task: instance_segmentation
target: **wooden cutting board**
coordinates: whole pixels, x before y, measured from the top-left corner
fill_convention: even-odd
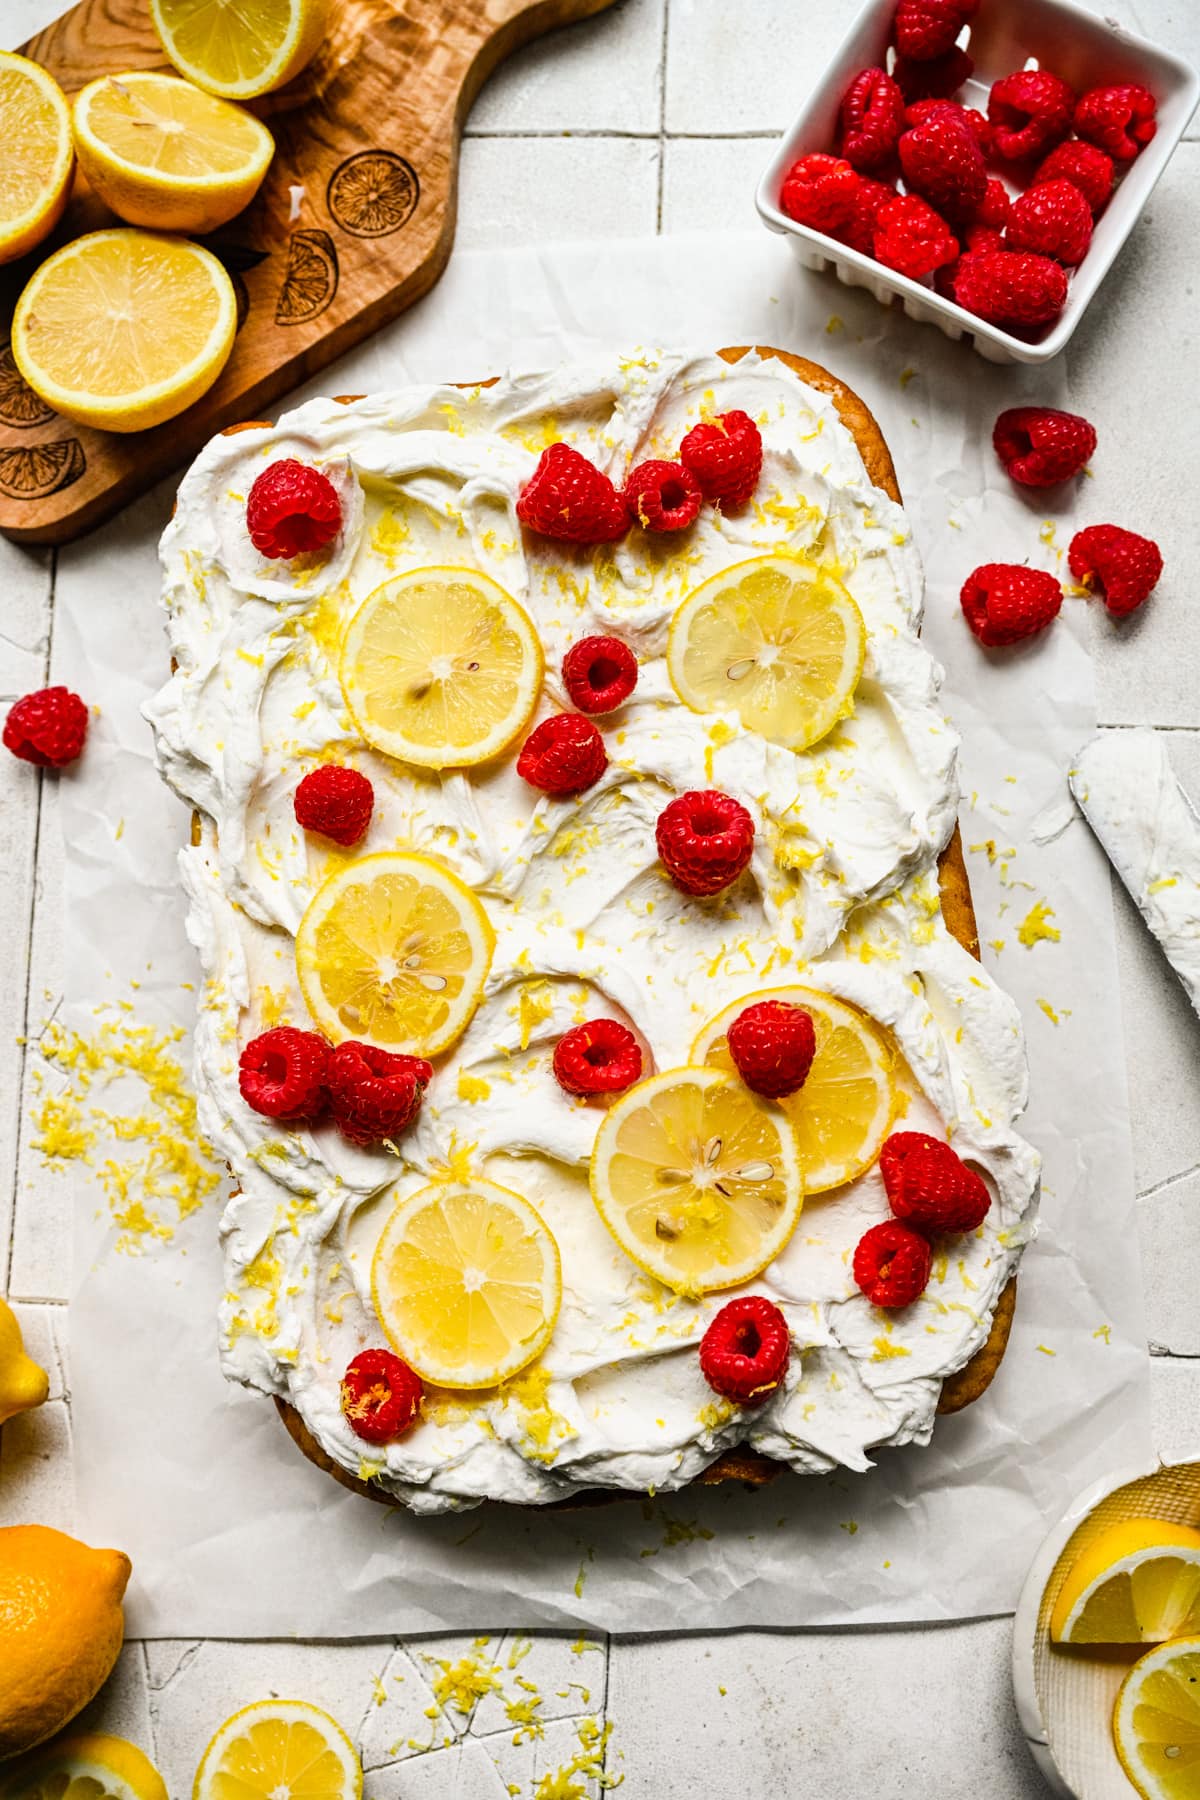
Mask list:
[[[487,76],[511,50],[554,27],[599,13],[613,0],[340,0],[323,51],[293,84],[252,104],[276,137],[277,155],[252,206],[205,241],[230,271],[238,295],[240,324],[234,351],[217,384],[185,413],[153,430],[124,436],[74,425],[44,406],[21,379],[10,352],[10,321],[17,297],[37,262],[61,242],[114,221],[79,176],[63,222],[46,245],[0,272],[0,526],[8,537],[43,543],[65,543],[96,524],[190,459],[215,432],[242,419],[261,417],[281,394],[319,370],[428,292],[444,268],[454,236],[459,135],[470,106]],[[98,75],[136,68],[167,68],[144,0],[84,0],[22,47],[72,94]]]

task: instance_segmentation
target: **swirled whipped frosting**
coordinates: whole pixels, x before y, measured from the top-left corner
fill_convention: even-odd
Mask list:
[[[935,867],[957,815],[956,738],[939,705],[940,670],[919,643],[922,573],[904,512],[874,486],[831,400],[772,359],[642,354],[621,361],[504,378],[491,387],[414,386],[344,404],[318,399],[266,426],[213,440],[185,476],[162,548],[173,677],[148,706],[164,778],[201,816],[200,842],[180,853],[190,932],[204,965],[194,1056],[202,1128],[230,1165],[237,1189],[221,1220],[228,1283],[219,1324],[227,1376],[288,1399],[330,1458],[420,1512],[469,1507],[485,1498],[546,1504],[587,1486],[673,1490],[739,1442],[804,1472],[867,1468],[879,1446],[928,1440],[942,1383],[986,1340],[995,1305],[1034,1226],[1039,1159],[1013,1130],[1027,1087],[1016,1008],[945,929]],[[750,1286],[783,1308],[794,1340],[787,1382],[757,1409],[720,1401],[704,1383],[695,1347],[726,1294],[686,1300],[641,1274],[608,1234],[590,1198],[586,1169],[601,1112],[562,1093],[551,1075],[552,1046],[571,1022],[605,1013],[633,1023],[661,1070],[684,1063],[699,1027],[739,996],[798,982],[854,1002],[892,1033],[904,1126],[947,1135],[989,1182],[994,1204],[978,1232],[942,1245],[926,1295],[894,1317],[874,1308],[855,1286],[849,1260],[863,1229],[889,1215],[879,1171],[807,1200],[792,1242]],[[286,1132],[245,1106],[237,1085],[239,1047],[274,1023],[308,1024],[295,973],[293,936],[311,895],[344,855],[295,825],[293,791],[314,762],[332,757],[360,768],[375,785],[376,813],[359,853],[409,846],[441,858],[483,901],[498,942],[482,1001],[467,1032],[439,1064],[419,1121],[393,1152],[352,1148],[331,1127]],[[611,759],[606,775],[580,798],[542,797],[516,777],[514,752],[485,767],[435,776],[381,758],[356,736],[337,679],[338,640],[360,601],[392,573],[428,565],[468,565],[492,576],[527,608],[546,650],[540,717],[568,703],[558,672],[567,645],[589,633],[623,636],[642,661],[636,694],[602,723]],[[390,1446],[364,1446],[341,1416],[338,1380],[358,1349],[385,1341],[369,1294],[372,1250],[396,1200],[445,1172],[483,1174],[523,1193],[541,1212],[561,1248],[564,1303],[540,1363],[495,1392],[427,1395],[421,1422]],[[869,648],[852,715],[813,749],[797,754],[677,701],[663,662],[670,617],[699,581],[755,555],[784,549],[835,565],[866,620]],[[578,549],[522,532],[514,502],[549,442],[568,440],[620,482],[634,462],[669,457],[700,416],[735,408],[759,422],[766,458],[754,501],[729,517],[709,506],[681,540],[633,531],[618,545]],[[655,857],[654,819],[675,793],[711,785],[738,797],[757,821],[752,867],[717,901],[696,902],[671,885]],[[257,473],[282,456],[324,469],[343,496],[344,531],[322,558],[265,562],[245,534],[245,498]]]

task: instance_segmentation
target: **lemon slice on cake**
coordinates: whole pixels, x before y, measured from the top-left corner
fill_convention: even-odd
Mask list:
[[[149,70],[101,77],[84,87],[73,102],[73,124],[79,162],[93,189],[112,210],[129,223],[171,232],[206,234],[228,221],[248,204],[262,182],[275,150],[269,130],[248,112],[179,78]]]
[[[691,1062],[734,1073],[726,1037],[729,1025],[750,1004],[769,1000],[802,1007],[812,1018],[817,1048],[803,1088],[777,1102],[796,1131],[807,1194],[822,1192],[850,1181],[876,1160],[895,1114],[892,1053],[876,1026],[853,1007],[829,995],[800,985],[749,994],[718,1013],[701,1031],[692,1047]]]
[[[17,1768],[0,1777],[0,1800],[168,1800],[168,1791],[160,1773],[135,1744],[110,1734],[92,1733],[63,1737],[25,1761]]]
[[[552,1333],[562,1296],[558,1245],[537,1212],[519,1195],[487,1181],[436,1182],[398,1204],[383,1231],[373,1260],[372,1291],[377,1314],[394,1349],[424,1380],[440,1386],[466,1390],[489,1387],[508,1379],[539,1355]]]
[[[319,49],[331,20],[332,0],[199,0],[150,0],[151,19],[169,60],[188,79],[212,94],[242,100],[272,91],[298,75]]]
[[[596,1139],[591,1165],[591,1193],[602,1219],[617,1243],[640,1267],[674,1290],[693,1295],[736,1285],[763,1269],[788,1242],[802,1209],[804,1189],[798,1145],[791,1125],[778,1107],[757,1100],[741,1083],[716,1069],[682,1068],[656,1075],[631,1088],[604,1116]]]
[[[1144,1654],[1125,1676],[1113,1712],[1114,1745],[1127,1777],[1144,1800],[1200,1800],[1200,1637],[1193,1636],[1160,1645]]]
[[[437,567],[414,570],[385,582],[368,597],[350,623],[341,655],[340,676],[347,705],[365,741],[394,758],[430,768],[457,768],[483,763],[503,751],[525,726],[537,702],[544,670],[539,638],[527,614],[495,581],[470,568]]]
[[[134,229],[115,229],[86,234],[60,249],[38,268],[18,299],[12,327],[12,351],[20,372],[36,394],[66,418],[101,429],[127,433],[158,425],[185,409],[215,382],[232,349],[236,327],[236,301],[231,279],[218,259],[199,245]]]
[[[248,1706],[229,1718],[217,1731],[205,1750],[194,1780],[193,1800],[292,1800],[361,1800],[362,1770],[350,1740],[335,1720],[322,1710],[304,1701],[269,1699]]]
[[[322,885],[305,912],[296,935],[297,970],[303,995],[317,1026],[335,1042],[359,1038],[391,1051],[434,1057],[459,1037],[475,1011],[491,961],[495,938],[484,908],[467,887],[440,861],[415,853],[399,852],[367,856],[337,871]]]
[[[686,598],[672,619],[667,654],[668,675],[678,696],[690,709],[702,713],[737,713],[743,727],[790,749],[801,750],[820,740],[851,711],[865,656],[866,631],[855,600],[829,571],[794,557],[776,554],[741,563],[710,578]]]
[[[60,87],[50,74],[28,58],[9,52],[0,52],[0,131],[5,151],[0,166],[0,263],[10,262],[42,242],[58,221],[67,203],[74,165],[70,107]]]
[[[1136,1518],[1116,1523],[1103,1531],[1084,1548],[1069,1569],[1051,1614],[1050,1629],[1052,1641],[1076,1644],[1114,1644],[1153,1643],[1184,1635],[1200,1634],[1200,1531],[1182,1524],[1149,1518]]]

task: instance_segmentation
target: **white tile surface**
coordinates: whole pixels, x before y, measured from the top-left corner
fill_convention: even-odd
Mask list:
[[[550,33],[515,53],[490,78],[468,117],[467,132],[604,131],[659,133],[661,58],[666,0],[617,0],[605,13]]]
[[[984,1621],[961,1627],[821,1635],[748,1633],[573,1647],[567,1639],[544,1635],[511,1667],[512,1639],[475,1652],[468,1637],[395,1644],[159,1643],[130,1647],[84,1721],[130,1734],[158,1759],[172,1794],[185,1794],[212,1728],[237,1707],[268,1693],[299,1693],[328,1706],[361,1745],[370,1800],[504,1800],[513,1783],[528,1797],[548,1770],[571,1766],[580,1718],[597,1711],[615,1725],[607,1763],[631,1800],[808,1792],[874,1800],[931,1792],[1030,1800],[1044,1791],[1016,1730],[1008,1687],[1008,1622]],[[498,72],[476,102],[463,151],[459,243],[488,244],[734,227],[751,218],[753,187],[773,134],[787,122],[857,8],[852,0],[621,0],[607,14],[529,47]],[[1197,467],[1195,292],[1181,258],[1192,242],[1200,147],[1179,153],[1072,349],[1072,382],[1102,435],[1089,494],[1097,517],[1153,532],[1168,557],[1163,587],[1142,617],[1121,628],[1091,608],[1104,721],[1200,726],[1200,635],[1189,581],[1193,555],[1188,471]],[[1153,1359],[1154,1430],[1161,1453],[1176,1456],[1200,1446],[1200,1356],[1193,1298],[1200,1273],[1200,1040],[1194,1015],[1123,893],[1115,897],[1152,1330],[1163,1346],[1195,1360]],[[53,780],[0,768],[0,840],[6,853],[0,924],[0,1291],[4,1280],[26,963],[35,1026],[62,987]],[[67,1527],[72,1515],[63,1309],[39,1304],[19,1308],[31,1351],[52,1371],[51,1401],[0,1435],[0,1524],[30,1517]],[[62,1253],[70,1186],[45,1172],[25,1141],[12,1247],[12,1294],[64,1298],[69,1280]],[[0,696],[41,682],[48,635],[49,561],[0,545]],[[1200,9],[1190,0],[1103,0],[1102,9],[1200,59]],[[465,1715],[435,1703],[439,1660],[494,1656],[504,1685]],[[0,43],[16,44],[55,15],[62,0],[0,0]],[[521,1735],[508,1715],[518,1675],[536,1686],[543,1736]],[[1171,736],[1181,775],[1200,796],[1200,730]],[[64,558],[63,579],[91,579],[87,547]],[[38,905],[30,928],[39,785]]]

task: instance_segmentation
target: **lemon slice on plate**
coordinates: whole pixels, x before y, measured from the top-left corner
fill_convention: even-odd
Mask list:
[[[734,1073],[726,1038],[727,1027],[749,1004],[771,1000],[802,1007],[812,1018],[816,1043],[814,1059],[803,1088],[777,1102],[795,1129],[807,1194],[825,1191],[850,1181],[876,1160],[894,1117],[893,1055],[881,1034],[865,1016],[844,1002],[810,988],[791,986],[748,995],[724,1009],[703,1028],[691,1048],[691,1062]]]
[[[110,1734],[92,1733],[63,1737],[0,1775],[0,1800],[168,1800],[168,1790],[159,1772],[136,1745]]]
[[[744,728],[791,749],[801,750],[820,740],[851,711],[865,656],[866,631],[858,606],[842,584],[826,570],[795,557],[772,555],[741,563],[710,578],[683,600],[671,623],[667,655],[668,675],[682,702],[700,713],[736,712]]]
[[[426,1381],[449,1388],[474,1389],[493,1386],[511,1377],[539,1355],[553,1331],[561,1300],[561,1271],[557,1243],[537,1212],[519,1195],[487,1181],[436,1182],[398,1204],[385,1226],[372,1263],[372,1292],[377,1313],[393,1349]]]
[[[1122,1682],[1113,1713],[1113,1741],[1124,1771],[1143,1800],[1200,1800],[1200,1637],[1193,1636],[1159,1645],[1139,1658]]]
[[[1081,1551],[1068,1572],[1051,1614],[1050,1633],[1054,1642],[1112,1644],[1154,1643],[1175,1637],[1200,1633],[1200,1531],[1184,1525],[1150,1518],[1136,1518],[1116,1523],[1102,1532]]]
[[[539,639],[527,614],[495,581],[470,568],[440,567],[414,570],[385,582],[367,598],[348,626],[340,663],[340,677],[347,705],[365,741],[394,758],[430,768],[466,767],[489,760],[506,748],[527,723],[540,692],[544,664]]]
[[[304,1701],[271,1699],[255,1703],[234,1714],[218,1729],[205,1751],[195,1777],[192,1800],[280,1800],[361,1800],[362,1771],[351,1741],[335,1720],[322,1710]]]
[[[633,1261],[670,1288],[693,1295],[736,1285],[763,1269],[787,1243],[801,1212],[805,1192],[798,1147],[792,1126],[778,1107],[757,1100],[742,1084],[717,1070],[690,1067],[663,1072],[634,1086],[606,1113],[596,1138],[591,1165],[591,1194],[606,1227]]]
[[[262,181],[274,152],[274,140],[265,126],[243,109],[210,95],[177,77],[146,70],[101,77],[84,87],[73,103],[73,125],[79,162],[93,189],[114,212],[132,224],[181,233],[207,233],[225,223],[249,203]]]
[[[155,427],[185,409],[214,384],[232,349],[236,327],[236,299],[230,278],[216,257],[198,245],[133,229],[112,229],[83,235],[52,255],[36,271],[19,298],[13,320],[12,351],[22,376],[45,402],[73,421],[118,433]]]
[[[151,19],[167,56],[181,74],[210,93],[233,99],[246,99],[272,91],[295,77],[309,62],[325,38],[332,11],[332,0],[199,0],[150,0]]]
[[[303,995],[316,1024],[335,1042],[357,1037],[392,1051],[433,1057],[459,1038],[475,1011],[490,965],[495,938],[486,912],[474,895],[443,863],[416,853],[396,852],[367,856],[337,871],[322,885],[305,912],[296,935],[297,970]]]
[[[74,165],[70,107],[56,80],[37,64],[17,54],[0,51],[0,135],[5,149],[0,168],[0,263],[12,261],[37,245],[55,227],[67,203]]]

